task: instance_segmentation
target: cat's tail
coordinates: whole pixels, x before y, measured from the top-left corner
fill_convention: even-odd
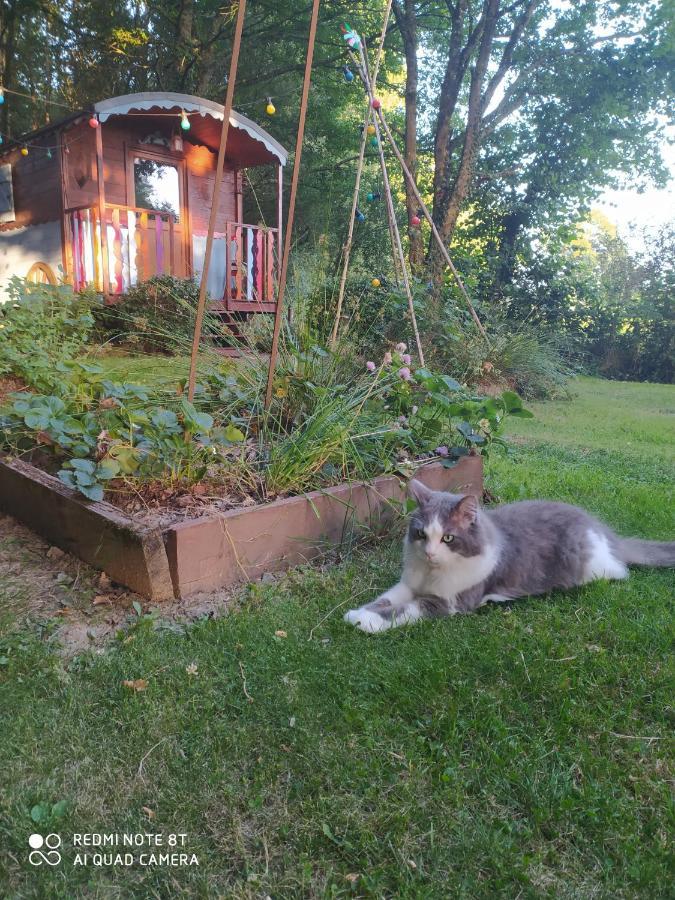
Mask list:
[[[663,542],[629,538],[618,538],[618,553],[621,560],[627,564],[633,564],[664,567],[675,566],[675,542]]]

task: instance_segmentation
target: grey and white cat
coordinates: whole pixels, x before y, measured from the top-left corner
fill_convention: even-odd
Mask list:
[[[538,500],[511,503],[489,510],[481,509],[475,496],[435,492],[413,479],[408,489],[418,505],[411,517],[404,545],[404,560],[401,580],[372,603],[345,613],[345,620],[368,632],[382,631],[424,618],[472,612],[488,601],[503,601],[582,585],[597,579],[623,579],[629,576],[627,565],[675,566],[675,542],[660,542],[620,537],[580,508],[568,504]]]

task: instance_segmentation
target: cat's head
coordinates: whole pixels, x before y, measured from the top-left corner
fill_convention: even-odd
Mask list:
[[[482,553],[484,539],[480,525],[480,512],[477,498],[472,495],[461,495],[432,491],[416,479],[409,483],[409,493],[417,504],[417,509],[411,514],[407,536],[408,550],[432,566],[444,566],[450,564],[459,557],[471,557]]]

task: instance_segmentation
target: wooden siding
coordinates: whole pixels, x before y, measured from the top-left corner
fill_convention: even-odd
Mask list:
[[[205,234],[208,228],[211,199],[214,187],[214,182],[217,159],[217,155],[204,146],[191,145],[186,142],[184,146],[188,183],[188,202],[191,230],[197,234]],[[235,191],[235,173],[233,169],[225,167],[218,213],[216,224],[216,232],[224,233],[227,222],[237,221],[237,215]]]
[[[46,148],[55,146],[56,138],[53,133],[32,141],[28,156],[22,156],[18,147],[2,157],[2,162],[11,164],[14,201],[15,220],[0,225],[0,232],[13,230],[25,226],[50,222],[59,220],[61,213],[61,193],[58,156],[58,151],[51,149],[51,159],[47,157]]]
[[[192,235],[206,235],[218,155],[203,145],[193,144],[183,134],[184,150],[178,153],[154,143],[143,143],[152,133],[169,139],[176,128],[173,118],[130,116],[111,119],[101,125],[105,202],[111,206],[136,207],[131,159],[145,150],[184,164],[184,177],[182,182],[183,208],[180,222],[176,227],[176,241],[183,244],[176,252],[176,268],[189,275],[192,265]],[[18,148],[3,159],[12,163],[16,221],[0,226],[0,232],[28,225],[59,220],[63,210],[98,206],[96,152],[96,133],[85,120],[60,132],[54,131],[33,142],[54,148],[62,140],[64,150],[53,149],[51,160],[44,151],[32,149],[27,157],[22,157]],[[223,236],[228,223],[241,221],[242,173],[226,163],[215,231]],[[62,161],[63,178],[59,166],[59,155]]]

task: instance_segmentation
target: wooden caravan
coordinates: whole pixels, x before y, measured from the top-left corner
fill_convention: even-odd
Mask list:
[[[113,299],[156,273],[198,278],[202,269],[224,107],[214,102],[185,94],[149,92],[111,98],[0,148],[0,285],[4,288],[11,275],[27,276],[42,281],[63,279],[79,291],[89,286]],[[282,175],[287,156],[285,149],[256,123],[232,111],[208,288],[211,298],[226,312],[271,312],[275,309],[278,265],[281,255]],[[276,213],[274,227],[243,223],[244,169],[256,166],[271,166]]]

